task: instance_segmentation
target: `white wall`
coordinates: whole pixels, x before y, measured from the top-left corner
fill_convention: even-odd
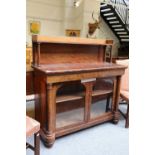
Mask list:
[[[29,33],[29,21],[33,20],[40,21],[41,23],[41,30],[40,34],[42,35],[53,36],[64,36],[65,34],[65,30],[68,29],[77,29],[81,30],[81,37],[86,37],[88,30],[88,23],[93,22],[94,22],[92,18],[92,13],[94,10],[94,14],[95,18],[98,18],[99,16],[100,3],[98,1],[94,0],[84,0],[78,8],[74,8],[73,5],[73,1],[75,0],[27,0],[26,19],[27,29],[26,36],[27,42],[31,47],[31,36]],[[117,55],[117,47],[119,47],[119,42],[118,40],[106,24],[102,19],[101,30],[97,30],[96,33],[97,38],[112,39],[114,40],[113,53],[113,55]]]
[[[77,29],[82,30],[83,20],[83,4],[85,3],[81,3],[81,5],[77,8],[73,7],[73,0],[66,0],[65,6],[64,21],[64,31],[63,29],[64,33],[66,29]]]
[[[29,33],[29,21],[33,20],[40,21],[41,23],[41,35],[56,36],[61,36],[63,33],[63,27],[64,9],[64,0],[27,0],[26,17],[27,28],[26,37],[28,43],[31,44],[31,36]]]
[[[88,31],[88,23],[92,23],[94,22],[92,18],[92,13],[94,10],[94,15],[95,19],[100,19],[100,2],[95,0],[85,0],[84,11],[84,19],[83,32],[83,36],[87,36],[86,35]],[[117,52],[119,45],[120,47],[119,41],[115,35],[113,33],[109,27],[104,21],[104,20],[101,19],[100,30],[98,29],[96,30],[96,34],[97,38],[111,39],[114,40],[113,50],[112,51],[112,55],[116,56],[118,52],[118,50]]]

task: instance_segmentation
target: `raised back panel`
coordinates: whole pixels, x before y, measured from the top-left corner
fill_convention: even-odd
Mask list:
[[[39,63],[42,64],[49,64],[66,63],[91,63],[98,62],[100,61],[99,56],[100,58],[101,49],[102,51],[103,53],[103,47],[102,50],[99,45],[89,45],[71,44],[65,44],[47,43],[41,43],[40,46],[40,59]],[[104,54],[103,55],[104,57]],[[104,58],[103,59],[104,61]]]

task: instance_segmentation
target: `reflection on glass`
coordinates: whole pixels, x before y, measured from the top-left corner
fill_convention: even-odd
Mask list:
[[[68,82],[64,83],[62,87],[58,90],[56,101],[56,113],[57,111],[56,118],[56,128],[66,127],[67,126],[79,123],[84,121],[84,98],[83,91],[84,93],[84,88],[81,84],[80,81],[75,81],[77,82]]]
[[[100,117],[100,116],[104,115],[107,111],[106,106],[109,101],[110,104],[113,90],[113,80],[109,78],[105,79],[104,78],[100,78],[98,79],[97,80],[95,85],[94,85],[92,97],[91,110],[91,119],[94,118]]]

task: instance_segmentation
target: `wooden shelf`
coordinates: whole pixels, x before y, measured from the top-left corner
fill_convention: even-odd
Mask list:
[[[65,95],[57,96],[56,101],[56,103],[60,103],[69,101],[78,100],[84,98],[84,92],[80,92],[82,93],[71,94],[67,95],[69,94]],[[92,94],[92,97],[97,96],[104,95],[112,93],[112,90],[94,90]]]
[[[79,107],[81,108],[73,109],[73,110],[60,113],[57,113],[56,122],[56,126],[57,130],[61,130],[63,128],[69,128],[67,127],[72,126],[76,124],[80,124],[84,122],[84,117],[83,119],[84,113],[84,107]],[[101,102],[97,102],[91,105],[91,109],[90,113],[91,119],[90,117],[91,120],[99,118],[106,114],[106,105],[104,101],[102,100]]]
[[[82,93],[75,93],[77,94],[73,94],[65,95],[57,96],[56,101],[56,103],[59,103],[69,101],[78,100],[83,98]]]
[[[84,98],[84,92],[79,93],[66,95],[57,96],[56,101],[56,103],[59,103],[69,101],[78,100]],[[103,95],[112,93],[112,90],[94,90],[92,94],[92,97],[99,96],[99,95]],[[34,94],[30,95],[27,95],[26,97],[26,101],[31,101],[35,99],[35,98]]]
[[[104,95],[112,93],[112,90],[94,90],[92,94],[93,97],[101,95]]]

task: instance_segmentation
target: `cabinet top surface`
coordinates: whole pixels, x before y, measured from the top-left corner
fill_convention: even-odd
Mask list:
[[[44,43],[55,43],[70,44],[79,44],[94,45],[111,45],[113,44],[113,40],[99,39],[82,38],[76,37],[52,37],[46,36],[34,35],[32,36],[32,40],[33,42]]]
[[[68,63],[64,64],[53,64],[37,66],[33,66],[33,68],[42,72],[46,74],[57,74],[70,73],[85,72],[90,71],[111,70],[124,69],[127,67],[120,65],[116,65],[118,64],[103,62],[105,63],[91,63],[93,64],[87,63],[76,63],[72,64]]]

